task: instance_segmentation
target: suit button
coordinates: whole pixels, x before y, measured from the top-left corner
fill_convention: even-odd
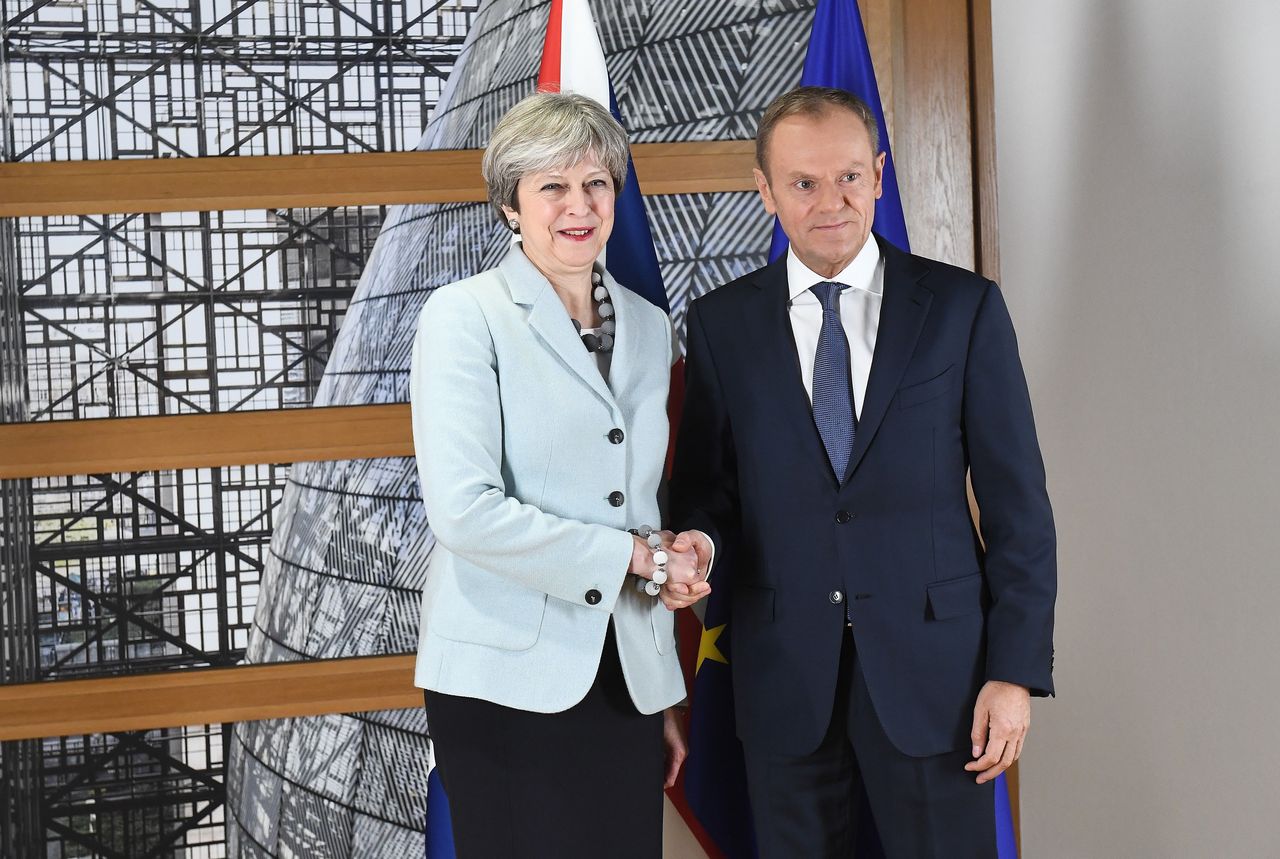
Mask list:
[[[839,510],[835,516],[835,521],[839,524],[846,524],[854,517],[848,510]]]
[[[844,600],[844,594],[839,590],[833,590],[829,595],[829,601],[833,604],[841,604]]]
[[[625,437],[624,431],[619,428],[612,428],[607,435],[609,441],[613,444],[617,445],[622,443]]]
[[[586,592],[585,597],[586,602],[590,605],[596,605],[601,602],[602,596],[600,592],[594,588]]]
[[[608,502],[614,507],[618,507],[622,506],[625,500],[625,497],[623,493],[619,491],[612,491],[608,497]]]

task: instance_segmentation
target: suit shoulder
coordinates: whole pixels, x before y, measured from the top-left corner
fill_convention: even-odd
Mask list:
[[[974,272],[955,265],[915,255],[907,255],[913,264],[922,267],[927,275],[923,281],[930,289],[936,290],[943,289],[979,297],[992,286],[993,282]]]
[[[754,270],[715,288],[695,299],[693,303],[701,314],[723,312],[737,304],[749,291],[759,289],[757,279],[766,271],[767,267]]]

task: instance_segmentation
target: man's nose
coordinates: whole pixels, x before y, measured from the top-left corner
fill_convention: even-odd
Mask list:
[[[832,212],[840,210],[845,204],[844,196],[841,193],[839,188],[832,184],[824,183],[820,186],[819,192],[818,205],[819,210],[825,212]]]

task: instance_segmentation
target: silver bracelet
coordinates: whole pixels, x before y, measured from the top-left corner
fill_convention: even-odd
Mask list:
[[[652,558],[656,568],[650,580],[639,577],[636,588],[650,596],[656,596],[661,592],[661,587],[668,579],[666,567],[669,558],[662,546],[661,536],[648,525],[643,525],[636,529],[630,529],[632,533],[645,540],[652,553]]]

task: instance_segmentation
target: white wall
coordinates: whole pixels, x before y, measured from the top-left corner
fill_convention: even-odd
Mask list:
[[[1280,267],[1280,2],[1267,0],[993,0],[1002,279],[1017,326],[1034,399],[1061,539],[1055,700],[1037,703],[1022,771],[1023,834],[1026,857],[1280,857]]]

